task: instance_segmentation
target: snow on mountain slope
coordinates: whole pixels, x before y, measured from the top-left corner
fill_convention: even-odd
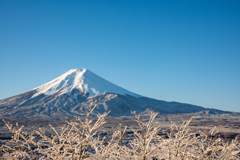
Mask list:
[[[92,102],[98,103],[94,113],[95,115],[111,111],[108,116],[131,116],[134,110],[135,112],[143,114],[148,114],[152,111],[159,112],[164,114],[187,113],[193,113],[203,111],[209,111],[213,113],[217,112],[221,114],[226,112],[214,109],[207,109],[200,106],[174,102],[169,102],[163,101],[141,96],[124,89],[100,77],[86,69],[72,69],[61,76],[41,86],[21,94],[1,100],[0,101],[0,117],[17,118],[33,118],[40,119],[65,117],[66,118],[85,115],[85,111],[90,109]]]
[[[37,92],[31,97],[33,98],[41,94],[50,95],[57,93],[61,95],[62,94],[67,94],[76,99],[77,95],[80,94],[89,93],[89,97],[99,96],[99,95],[107,93],[115,93],[123,95],[127,94],[135,97],[139,97],[140,96],[136,94],[122,88],[102,78],[90,71],[84,68],[82,69],[72,69],[67,72],[59,77],[47,83],[36,88],[35,89]]]

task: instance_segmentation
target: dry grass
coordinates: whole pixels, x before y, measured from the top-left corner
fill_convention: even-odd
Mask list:
[[[28,159],[32,160],[37,159],[48,159],[59,160],[70,159],[74,160],[89,159],[133,159],[150,160],[154,159],[163,160],[167,159],[178,160],[189,160],[194,159],[201,160],[224,159],[229,160],[240,159],[240,146],[237,139],[227,142],[220,138],[214,138],[214,136],[217,132],[215,128],[204,133],[203,132],[197,133],[190,131],[188,127],[192,119],[185,122],[179,127],[176,125],[172,124],[170,133],[168,133],[168,139],[157,134],[161,128],[157,122],[153,122],[158,113],[152,113],[147,123],[142,122],[140,115],[135,114],[136,121],[139,127],[139,130],[133,129],[133,138],[129,138],[126,134],[126,127],[124,127],[120,124],[118,130],[112,132],[111,137],[103,137],[98,134],[97,129],[106,123],[105,117],[109,114],[98,115],[98,121],[91,121],[90,116],[96,106],[96,105],[87,112],[86,121],[82,121],[79,117],[76,122],[71,121],[61,128],[61,131],[56,131],[55,128],[50,125],[55,134],[50,137],[46,135],[42,129],[32,131],[30,134],[23,132],[23,126],[14,126],[6,122],[5,123],[8,128],[13,134],[12,139],[0,147],[3,159],[9,159],[13,160],[18,159]]]

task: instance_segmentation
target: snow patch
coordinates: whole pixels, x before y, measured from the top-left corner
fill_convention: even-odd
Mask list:
[[[84,68],[82,69],[72,69],[65,73],[59,77],[47,83],[36,88],[34,89],[37,91],[32,97],[32,98],[36,97],[41,94],[50,95],[57,93],[60,95],[63,94],[67,94],[76,99],[79,92],[77,94],[76,92],[72,93],[70,92],[74,89],[77,89],[84,92],[84,93],[88,93],[89,91],[89,97],[93,97],[98,96],[102,94],[109,93],[114,93],[124,95],[128,94],[129,95],[137,97],[141,97],[138,95],[122,88],[102,78],[90,71]]]

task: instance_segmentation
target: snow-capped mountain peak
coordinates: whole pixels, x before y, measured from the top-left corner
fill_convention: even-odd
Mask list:
[[[93,101],[97,103],[97,106],[93,114],[103,113],[111,111],[110,116],[132,116],[133,111],[143,114],[149,114],[151,111],[169,114],[170,113],[192,113],[202,111],[210,111],[215,114],[218,113],[224,113],[223,111],[212,109],[208,109],[198,106],[188,104],[173,102],[168,102],[145,97],[136,94],[122,88],[102,78],[88,70],[84,68],[82,69],[74,69],[70,70],[59,77],[51,81],[36,88],[18,95],[1,100],[0,101],[0,117],[23,118],[45,119],[54,117],[58,119],[60,118],[72,118],[76,116],[81,116],[85,115],[85,111],[90,109]]]
[[[59,77],[47,83],[36,88],[35,89],[37,92],[31,97],[33,98],[41,94],[48,95],[52,95],[56,93],[60,94],[59,95],[63,94],[67,94],[74,98],[76,98],[77,95],[82,94],[90,94],[87,96],[92,97],[107,93],[115,93],[119,94],[124,95],[128,94],[136,97],[140,96],[136,94],[122,88],[102,78],[90,71],[84,68],[80,69],[72,69],[65,73]]]

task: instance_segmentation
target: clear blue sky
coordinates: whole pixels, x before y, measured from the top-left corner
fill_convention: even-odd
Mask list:
[[[188,103],[210,108],[240,112],[240,0],[227,1],[217,0],[176,1],[168,0],[100,0],[73,1],[21,0],[0,0],[0,100],[29,90],[41,85],[61,75],[70,69],[77,68],[86,68],[106,79],[124,88],[141,95],[162,100]]]

